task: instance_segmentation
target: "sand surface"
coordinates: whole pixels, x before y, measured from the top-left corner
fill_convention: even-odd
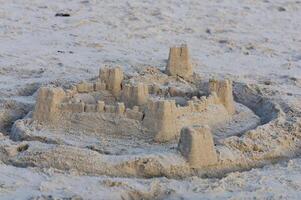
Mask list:
[[[35,101],[35,92],[39,86],[49,84],[66,85],[95,76],[102,65],[107,64],[119,65],[129,73],[147,66],[153,66],[163,69],[166,64],[169,47],[175,44],[184,43],[188,44],[196,71],[205,79],[212,77],[226,77],[240,82],[257,84],[264,95],[277,99],[289,108],[285,112],[300,119],[301,111],[301,2],[278,0],[270,1],[239,1],[235,0],[219,1],[178,0],[157,1],[73,0],[55,0],[51,1],[33,0],[0,0],[0,128],[6,141],[13,121],[24,116],[31,111]],[[296,199],[301,195],[301,161],[298,156],[290,160],[286,160],[248,171],[230,173],[221,178],[210,178],[188,177],[184,179],[153,178],[149,179],[108,177],[104,176],[86,176],[72,171],[61,171],[53,169],[14,167],[0,163],[0,199],[139,199],[143,198],[160,199]],[[69,13],[71,17],[55,17],[56,13]]]

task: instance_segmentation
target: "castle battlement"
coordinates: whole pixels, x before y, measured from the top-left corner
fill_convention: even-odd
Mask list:
[[[102,113],[115,113],[121,115],[125,115],[126,110],[124,103],[120,102],[116,103],[116,105],[108,105],[103,101],[99,101],[95,104],[89,104],[82,102],[75,103],[73,102],[63,103],[59,104],[58,109],[58,111],[62,112],[75,113],[81,113],[85,112],[90,113],[97,113],[95,112]],[[140,112],[138,111],[134,109],[127,109],[128,110],[132,110],[136,112]],[[139,113],[143,114],[142,113],[142,112]]]

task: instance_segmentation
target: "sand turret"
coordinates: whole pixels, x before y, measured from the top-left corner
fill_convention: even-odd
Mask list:
[[[34,119],[40,122],[55,122],[57,119],[60,113],[60,108],[59,106],[66,96],[66,95],[63,89],[61,88],[42,87],[41,89],[40,87],[38,94],[37,101],[33,115]]]
[[[179,47],[171,47],[170,49],[168,61],[166,69],[166,73],[169,75],[174,76],[179,76],[185,78],[190,77],[193,73],[193,68],[190,59],[189,55],[189,51],[187,45],[183,45]]]
[[[154,101],[150,100],[147,106],[147,110],[145,115],[145,119],[143,121],[144,126],[148,128],[154,135],[155,141],[162,142],[168,141],[174,138],[176,134],[177,130],[176,126],[177,108],[174,100],[164,100]]]
[[[230,114],[234,114],[235,110],[234,102],[233,98],[232,89],[232,81],[228,80],[220,80],[210,79],[209,82],[209,92],[215,92],[222,103]]]
[[[112,68],[105,67],[101,69],[100,70],[99,76],[101,80],[101,81],[105,83],[106,85],[106,89],[112,92],[112,94],[116,97],[118,97],[120,94],[121,88],[121,84],[123,80],[123,72],[121,68],[120,67]]]
[[[181,134],[178,146],[178,149],[184,158],[188,161],[189,165],[193,168],[200,168],[216,164],[217,162],[217,156],[211,132],[209,127],[207,126],[200,126],[197,125],[193,126],[185,127],[181,130]]]
[[[136,85],[132,85],[128,84],[124,85],[123,88],[121,95],[121,99],[123,103],[124,102],[127,107],[140,106],[146,104],[149,97],[148,86],[142,83],[137,83]]]

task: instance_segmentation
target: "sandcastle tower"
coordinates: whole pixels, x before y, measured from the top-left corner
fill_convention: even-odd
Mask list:
[[[170,140],[174,138],[177,131],[176,124],[177,110],[176,105],[174,100],[162,100],[156,101],[150,100],[148,103],[147,108],[143,122],[143,125],[151,131],[154,135],[154,137],[155,141],[160,142],[165,142]]]
[[[122,88],[121,86],[123,79],[123,72],[121,68],[120,67],[112,68],[105,67],[101,69],[100,68],[99,76],[102,82],[104,82],[106,85],[106,89],[112,92],[112,94],[116,97],[118,97]]]
[[[235,113],[235,109],[232,91],[232,81],[228,80],[220,80],[210,79],[209,82],[209,92],[215,92],[219,98],[221,102],[225,107],[230,114],[234,114]]]
[[[137,83],[136,85],[132,85],[128,84],[124,85],[121,94],[121,101],[124,102],[127,107],[140,106],[146,104],[149,97],[148,86],[142,83]]]
[[[216,152],[214,148],[214,144],[211,132],[209,127],[207,126],[198,126],[194,125],[196,126],[185,127],[181,130],[181,134],[178,146],[178,149],[184,158],[188,161],[189,165],[193,168],[200,168],[216,164],[217,162],[217,156]]]
[[[40,87],[38,94],[37,101],[33,115],[33,119],[34,119],[40,122],[54,122],[57,120],[60,113],[60,108],[59,106],[66,96],[66,95],[63,89],[61,88],[42,87],[41,89]]]
[[[192,65],[190,61],[189,52],[187,45],[183,45],[179,47],[171,47],[170,49],[168,61],[166,69],[166,73],[169,75],[174,76],[179,76],[185,78],[190,77],[193,73],[193,69]]]

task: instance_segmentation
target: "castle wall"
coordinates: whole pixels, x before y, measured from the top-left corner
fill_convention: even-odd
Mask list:
[[[187,102],[187,106],[177,106],[177,110],[178,116],[184,115],[188,115],[194,112],[202,112],[206,109],[207,109],[209,105],[218,104],[220,104],[220,101],[215,92],[206,97],[204,96],[199,99],[197,97],[193,97],[192,100],[188,101]]]
[[[118,103],[115,105],[108,105],[103,101],[99,101],[95,104],[86,104],[82,102],[76,103],[70,103],[72,102],[66,103],[60,103],[58,107],[59,109],[58,111],[62,113],[91,113],[109,113],[119,115],[129,119],[133,119],[138,121],[142,121],[143,115],[144,114],[140,111],[138,106],[134,106],[132,109],[128,108],[125,107],[124,103]]]
[[[59,108],[60,108],[61,111],[67,112],[80,113],[85,111],[85,104],[82,102],[78,102],[80,103],[61,103]]]

